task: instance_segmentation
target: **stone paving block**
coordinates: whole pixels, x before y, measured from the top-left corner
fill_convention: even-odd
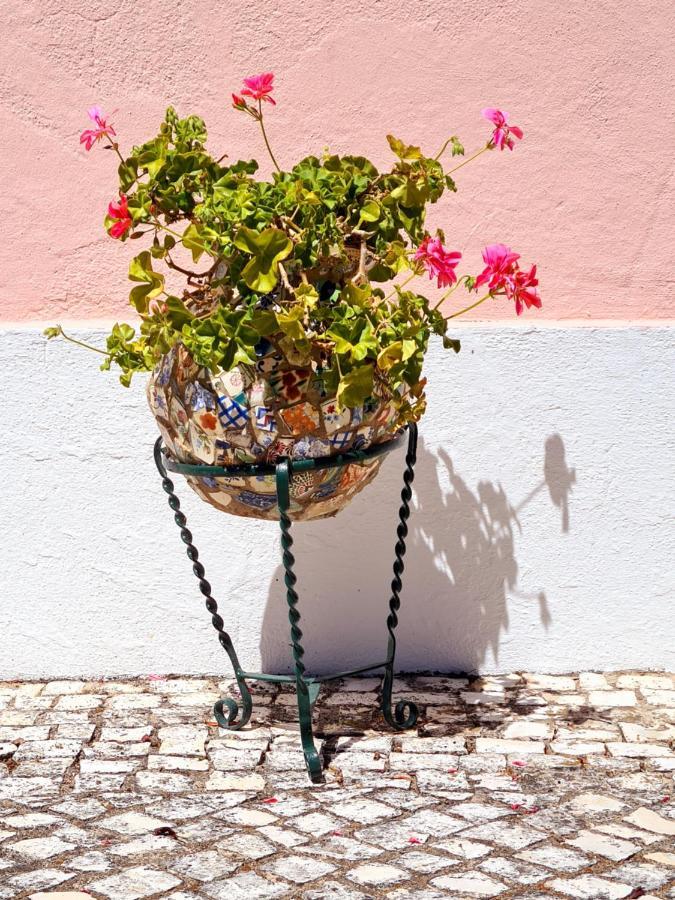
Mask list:
[[[584,875],[573,879],[554,879],[546,883],[547,886],[567,897],[578,898],[578,900],[620,900],[627,897],[631,892],[631,887],[617,884],[600,877],[589,875]]]
[[[5,725],[0,728],[0,742],[17,743],[24,741],[44,741],[48,739],[49,733],[49,726],[15,726]]]
[[[554,754],[581,756],[586,756],[592,754],[604,754],[606,749],[604,743],[597,741],[567,741],[557,740],[550,743],[550,748]]]
[[[640,808],[629,815],[624,817],[625,821],[647,831],[666,836],[670,836],[675,835],[675,820],[670,820],[647,808]]]
[[[307,835],[301,834],[289,828],[272,825],[260,827],[259,831],[264,836],[286,848],[293,848],[299,846],[308,842],[310,838]]]
[[[359,861],[371,859],[382,855],[384,850],[351,838],[343,836],[341,832],[336,831],[317,842],[307,843],[298,848],[299,852],[325,857],[338,860]]]
[[[537,865],[541,865],[547,868],[564,872],[575,872],[592,864],[592,858],[581,853],[553,845],[521,851],[517,854],[517,858]]]
[[[55,710],[89,710],[99,708],[102,704],[104,699],[102,695],[73,694],[60,697],[54,706]]]
[[[0,823],[13,829],[25,829],[40,828],[64,822],[63,818],[46,813],[39,813],[17,814],[8,816],[4,818],[0,819]]]
[[[236,826],[250,826],[254,827],[267,825],[278,821],[277,817],[269,813],[258,810],[243,808],[233,808],[218,814],[218,818],[222,819],[229,824]]]
[[[86,682],[79,680],[61,680],[48,682],[43,688],[41,692],[44,695],[68,695],[81,693],[85,690]],[[40,690],[36,690],[35,693],[40,693]],[[36,684],[35,688],[40,687]]]
[[[613,812],[618,812],[626,807],[626,803],[610,796],[592,793],[583,793],[569,801],[568,805],[572,810],[581,814],[587,814]]]
[[[181,876],[201,882],[210,882],[232,873],[241,865],[241,861],[213,850],[208,850],[200,852],[188,854],[172,860],[168,864],[169,869]]]
[[[403,754],[415,753],[434,754],[443,754],[454,755],[466,753],[466,742],[463,736],[453,735],[455,736],[433,737],[412,737],[404,736],[399,739],[400,749]]]
[[[462,837],[473,839],[475,838],[481,841],[486,840],[515,851],[523,849],[546,840],[547,834],[532,828],[518,824],[505,823],[502,819],[468,829],[462,833]]]
[[[350,889],[335,881],[327,881],[323,880],[319,888],[311,889],[304,891],[301,896],[301,900],[368,900],[365,894],[359,891]]]
[[[559,676],[530,673],[525,673],[523,677],[526,683],[530,689],[552,691],[561,691],[563,692],[574,691],[576,687],[576,683],[574,678],[569,676]]]
[[[446,772],[450,768],[458,766],[458,757],[446,755],[442,753],[393,753],[389,759],[389,769],[394,772],[405,771],[413,772],[437,769]]]
[[[223,850],[248,859],[256,860],[265,858],[277,852],[278,848],[259,834],[240,832],[235,841],[227,840],[222,845]]]
[[[180,879],[166,872],[146,866],[139,866],[124,870],[120,873],[92,883],[91,888],[111,900],[118,900],[122,897],[126,900],[138,900],[169,889],[180,884]]]
[[[73,759],[80,753],[82,743],[78,740],[58,740],[48,740],[26,741],[22,743],[14,757],[15,761],[19,761],[31,759],[38,760],[42,760],[54,757],[61,757]]]
[[[508,890],[508,886],[484,874],[473,872],[468,872],[461,875],[444,875],[432,879],[430,884],[443,890],[453,892],[449,896],[460,896],[464,893],[473,897],[482,897],[489,898],[498,896]]]
[[[619,867],[611,870],[608,876],[621,882],[629,885],[633,888],[640,888],[650,890],[658,889],[672,878],[672,873],[666,869],[649,864],[637,863],[625,863]]]
[[[456,866],[461,864],[459,860],[433,853],[411,849],[398,857],[395,861],[405,869],[425,874],[434,874],[446,869]]]
[[[621,690],[609,691],[603,690],[601,691],[591,691],[588,695],[588,702],[590,706],[599,708],[622,707],[633,707],[637,705],[637,698],[633,690]]]
[[[471,706],[486,704],[504,704],[508,701],[506,695],[502,693],[493,691],[479,692],[469,692],[460,692],[460,698],[466,705]]]
[[[5,887],[9,889],[2,899],[9,898],[13,900],[24,891],[34,891],[60,885],[76,877],[74,873],[54,868],[39,867],[41,869],[24,872],[7,878]]]
[[[532,885],[537,884],[550,876],[550,872],[541,868],[512,860],[504,857],[492,857],[478,864],[478,868],[487,874],[523,885]]]
[[[617,862],[628,858],[640,850],[640,845],[618,838],[600,834],[592,831],[583,830],[573,839],[567,839],[566,843],[594,856],[601,856]]]
[[[52,836],[53,837],[45,837],[20,840],[14,843],[4,845],[6,849],[25,857],[36,860],[42,860],[61,855],[70,850],[75,849],[76,845]]]
[[[331,813],[361,824],[369,824],[386,819],[390,819],[400,815],[400,811],[394,809],[390,806],[364,798],[360,798],[331,805],[329,809]]]
[[[92,774],[77,775],[74,780],[73,789],[73,794],[87,794],[93,792],[99,793],[103,791],[110,791],[115,792],[120,791],[126,778],[126,774],[112,774],[90,773]]]
[[[507,754],[529,755],[535,753],[544,755],[545,747],[543,741],[531,740],[525,741],[489,738],[476,738],[476,753]]]
[[[291,881],[296,884],[303,884],[315,880],[335,871],[337,867],[331,863],[302,856],[293,855],[280,858],[271,862],[266,863],[260,868],[264,871]]]
[[[99,851],[90,851],[79,856],[68,859],[68,867],[83,872],[103,872],[107,871],[112,867],[112,863],[109,858],[103,853]]]
[[[265,786],[265,779],[261,774],[255,773],[228,773],[220,771],[213,771],[204,785],[206,790],[221,791],[234,790],[253,791],[258,792],[263,790]]]
[[[636,688],[650,690],[673,689],[674,685],[672,676],[666,674],[662,675],[658,674],[622,674],[617,679],[617,686],[620,688]]]
[[[529,720],[525,720],[512,722],[507,725],[503,733],[503,738],[516,740],[523,739],[547,739],[552,738],[555,730],[553,722],[545,720]]]
[[[225,879],[212,882],[203,886],[201,891],[214,900],[272,900],[287,893],[290,886],[288,882],[274,881],[260,876],[253,872],[247,872]]]
[[[131,836],[144,834],[153,831],[153,830],[166,824],[164,820],[149,816],[143,813],[133,811],[104,818],[97,823],[99,827],[122,834]]]
[[[603,674],[591,672],[579,673],[579,685],[581,689],[586,691],[595,690],[610,690],[611,686],[607,679]],[[618,684],[618,687],[632,687],[635,685],[629,684]]]
[[[638,758],[653,757],[665,758],[670,757],[675,758],[675,754],[662,744],[658,744],[643,742],[630,743],[626,742],[608,742],[607,747],[610,755],[617,757],[634,757]]]
[[[382,885],[391,885],[401,881],[408,876],[406,871],[397,867],[386,864],[368,863],[355,867],[346,873],[346,877],[358,884],[369,886]]]

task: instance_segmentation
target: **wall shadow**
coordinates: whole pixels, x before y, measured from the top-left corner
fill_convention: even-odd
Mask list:
[[[500,638],[509,628],[508,598],[537,603],[539,619],[546,629],[551,620],[544,590],[529,595],[519,590],[515,540],[521,526],[517,514],[546,487],[552,503],[561,510],[563,532],[569,530],[569,496],[577,474],[566,466],[564,440],[556,433],[545,440],[542,481],[515,507],[499,484],[481,480],[474,488],[467,484],[444,447],[432,452],[420,438],[399,625],[398,671],[478,672],[488,656],[498,661]],[[401,450],[387,459],[377,479],[335,519],[296,525],[293,530],[305,660],[308,672],[321,673],[357,667],[384,658],[386,647],[386,624],[403,461]],[[291,672],[291,654],[282,566],[278,567],[271,583],[261,629],[260,649],[263,671]]]

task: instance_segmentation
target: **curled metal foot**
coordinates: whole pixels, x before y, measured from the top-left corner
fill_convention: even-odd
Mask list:
[[[322,762],[321,759],[315,749],[311,750],[305,749],[304,754],[305,762],[311,781],[316,784],[320,784],[325,781]]]
[[[417,705],[412,701],[402,700],[397,702],[393,710],[393,714],[389,705],[383,708],[383,715],[390,726],[398,730],[406,730],[414,727],[418,720],[419,713]]]
[[[216,720],[221,728],[229,730],[238,730],[244,726],[249,721],[252,709],[252,704],[243,700],[241,707],[235,700],[228,698],[223,698],[214,704],[214,715]]]

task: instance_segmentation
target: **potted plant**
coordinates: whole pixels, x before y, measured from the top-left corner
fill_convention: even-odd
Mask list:
[[[459,139],[451,136],[433,157],[388,134],[394,163],[383,173],[362,155],[307,156],[288,169],[281,168],[270,146],[262,110],[274,104],[272,73],[246,78],[240,94],[231,96],[234,109],[257,123],[275,169],[271,180],[256,180],[257,162],[216,158],[207,150],[204,120],[194,115],[182,119],[169,107],[156,137],[122,154],[113,125],[98,106],[88,110],[93,125],[80,136],[87,150],[100,144],[119,156],[119,196],[109,204],[104,227],[113,239],[146,243],[129,265],[130,299],[141,325],[116,324],[107,340],[102,369],[118,366],[125,386],[136,371],[150,371],[148,399],[169,454],[181,462],[224,466],[331,455],[384,442],[425,412],[423,362],[432,335],[439,335],[445,347],[458,353],[461,343],[447,333],[449,321],[491,299],[506,297],[520,314],[524,307],[541,307],[535,267],[521,268],[518,255],[500,243],[483,251],[484,269],[476,276],[456,274],[461,254],[447,248],[444,234],[425,231],[425,212],[446,190],[455,191],[454,172],[487,151],[511,149],[523,133],[498,109],[482,111],[494,126],[488,141],[471,156],[446,169],[443,160],[465,156]],[[374,477],[382,460],[379,456],[365,464],[307,472],[292,479],[290,515],[297,520],[333,515]],[[214,477],[207,475],[187,479],[201,497],[226,512],[258,518],[278,517],[274,476]],[[445,292],[433,304],[411,282],[425,274]],[[455,311],[444,314],[440,306],[461,287],[467,296]],[[45,331],[48,337],[67,336],[58,325]]]

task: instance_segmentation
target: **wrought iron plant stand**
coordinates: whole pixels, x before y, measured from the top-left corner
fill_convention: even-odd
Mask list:
[[[226,697],[215,704],[214,716],[223,729],[237,730],[246,725],[251,716],[252,702],[247,680],[295,684],[298,705],[301,740],[306,764],[311,780],[319,784],[323,779],[322,763],[314,743],[312,723],[312,709],[323,682],[384,668],[381,709],[386,722],[397,731],[415,726],[418,716],[417,706],[411,701],[401,700],[392,708],[392,694],[396,646],[395,630],[397,626],[409,518],[417,443],[417,426],[411,423],[407,428],[407,446],[388,615],[386,622],[388,633],[388,648],[385,660],[348,671],[322,676],[306,676],[300,622],[292,546],[291,523],[288,513],[290,505],[290,485],[294,474],[361,462],[386,453],[401,445],[406,435],[402,432],[391,440],[363,450],[353,450],[335,456],[293,460],[284,457],[273,463],[222,467],[218,466],[180,463],[173,460],[163,448],[161,436],[155,443],[154,459],[189,558],[221,645],[230,658],[240,693],[240,702]],[[275,475],[281,533],[282,553],[294,664],[294,675],[278,675],[245,671],[241,666],[230,637],[226,631],[192,536],[168,471],[190,476],[209,476],[213,477]]]

